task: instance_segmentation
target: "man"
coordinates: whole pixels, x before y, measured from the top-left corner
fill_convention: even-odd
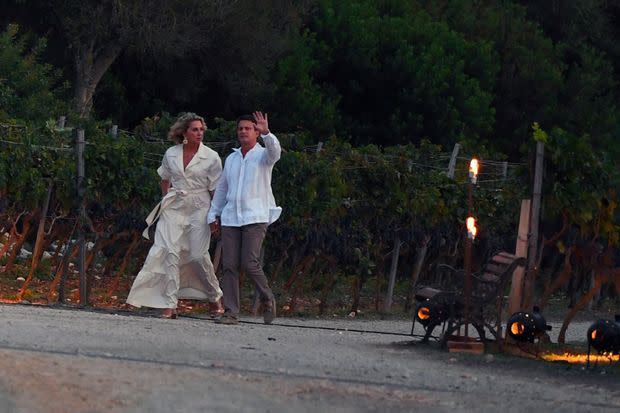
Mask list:
[[[275,316],[275,300],[260,262],[260,251],[266,232],[267,226],[277,220],[281,212],[281,207],[276,207],[271,185],[271,177],[274,164],[280,159],[281,149],[278,139],[269,131],[267,114],[255,111],[252,115],[241,116],[237,121],[237,137],[241,146],[233,151],[226,160],[208,215],[208,220],[212,234],[217,237],[221,230],[223,273],[222,288],[224,296],[225,313],[217,322],[224,324],[237,324],[240,304],[239,295],[239,273],[241,269],[254,282],[262,303],[265,324],[271,324]],[[259,135],[264,139],[264,147],[257,143]]]

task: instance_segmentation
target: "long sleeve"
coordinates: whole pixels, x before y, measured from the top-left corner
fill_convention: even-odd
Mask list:
[[[270,133],[266,135],[261,135],[262,138],[265,145],[265,160],[267,164],[272,165],[276,163],[280,159],[281,155],[281,147],[279,142],[275,135]]]
[[[228,190],[228,186],[226,170],[226,166],[225,165],[224,170],[221,174],[217,183],[214,196],[211,203],[207,218],[207,222],[210,223],[216,221],[216,217],[220,216],[224,207],[226,203],[226,199]]]
[[[220,217],[222,226],[238,227],[255,223],[271,223],[276,220],[282,208],[276,207],[271,185],[271,176],[274,165],[280,157],[281,150],[279,142],[275,136],[269,134],[264,136],[265,147],[257,144],[244,155],[239,148],[234,149],[232,153],[226,159],[223,172],[215,192],[207,219],[208,223],[215,221],[216,217]]]

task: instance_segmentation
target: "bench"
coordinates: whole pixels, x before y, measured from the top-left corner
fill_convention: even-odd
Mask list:
[[[479,273],[471,273],[472,291],[469,309],[469,324],[475,328],[481,340],[486,342],[486,331],[490,332],[499,343],[502,337],[501,321],[504,296],[513,274],[517,267],[526,265],[526,259],[506,252],[499,252],[491,257]],[[465,271],[443,264],[438,267],[440,283],[438,286],[423,286],[416,291],[415,298],[418,303],[414,312],[411,332],[412,336],[417,321],[423,326],[425,333],[421,342],[427,342],[437,326],[442,325],[442,333],[439,339],[443,345],[456,332],[465,324],[465,299],[463,295],[463,288]]]

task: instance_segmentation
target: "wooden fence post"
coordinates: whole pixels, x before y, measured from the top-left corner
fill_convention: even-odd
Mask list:
[[[80,306],[88,306],[88,296],[87,279],[85,271],[85,254],[86,256],[85,243],[84,226],[86,221],[86,217],[84,201],[85,190],[84,151],[85,147],[84,130],[78,128],[76,138],[77,184],[77,194],[79,205],[79,209],[78,224],[77,228],[78,232],[78,246],[79,250],[78,257],[78,268],[80,279],[79,294],[80,292]]]
[[[456,159],[460,150],[461,145],[457,143],[454,146],[451,156],[448,168],[447,175],[450,178],[454,178]]]
[[[530,199],[523,199],[521,205],[520,215],[518,232],[515,251],[515,256],[527,258],[529,238],[530,218],[530,213],[531,203]],[[509,316],[521,310],[523,294],[525,267],[518,267],[513,271],[509,299]]]
[[[393,299],[393,293],[395,284],[395,280],[397,272],[399,258],[401,245],[400,237],[397,231],[394,237],[394,247],[392,253],[388,284],[388,290],[386,294],[384,306],[384,311],[386,312],[390,311]]]
[[[528,263],[526,272],[524,298],[523,306],[528,307],[533,301],[535,294],[535,280],[538,270],[536,266],[538,254],[539,242],[539,230],[542,184],[542,179],[544,156],[544,143],[538,141],[536,147],[536,156],[534,178],[533,192],[530,217],[530,234],[528,252]]]
[[[65,128],[66,118],[65,116],[60,116],[57,122],[57,128],[61,130]]]

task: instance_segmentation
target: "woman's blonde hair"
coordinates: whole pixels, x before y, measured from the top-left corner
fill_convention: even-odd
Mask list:
[[[188,129],[191,122],[196,121],[200,121],[205,129],[206,127],[206,123],[203,117],[191,112],[188,112],[181,115],[170,128],[168,135],[168,139],[178,144],[183,142],[184,138],[183,133]]]

